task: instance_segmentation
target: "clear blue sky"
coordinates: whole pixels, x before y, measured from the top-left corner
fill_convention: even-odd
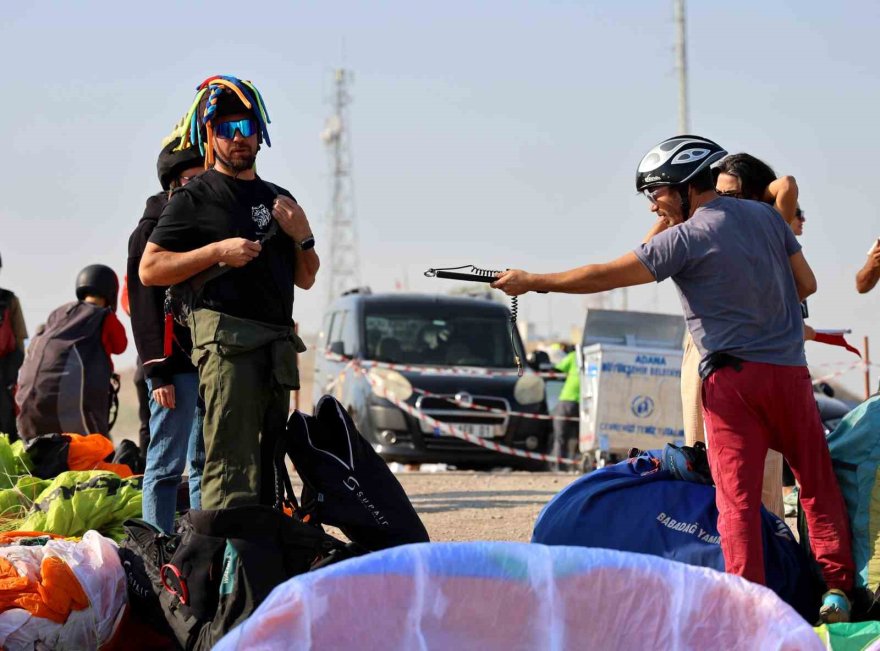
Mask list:
[[[550,271],[615,257],[636,245],[652,221],[644,200],[634,194],[635,165],[647,148],[678,130],[671,0],[626,2],[268,3],[140,3],[98,2],[9,4],[0,27],[0,58],[4,67],[0,139],[5,145],[0,183],[1,283],[20,294],[31,331],[55,307],[72,298],[75,272],[98,260],[124,271],[127,238],[142,212],[145,198],[158,189],[154,164],[160,140],[189,105],[197,82],[214,73],[252,78],[268,101],[273,147],[259,153],[260,175],[290,189],[311,216],[321,250],[329,187],[326,154],[318,135],[329,112],[333,69],[341,64],[355,71],[351,117],[357,209],[364,280],[380,291],[405,278],[415,290],[445,291],[449,286],[420,277],[426,267],[469,263]],[[811,304],[814,327],[852,327],[855,340],[871,334],[880,360],[880,293],[857,296],[853,278],[872,239],[880,235],[876,209],[879,86],[876,56],[880,3],[865,1],[818,2],[745,0],[735,3],[688,3],[692,131],[716,140],[732,152],[749,151],[798,179],[807,216],[804,249],[819,278],[820,291]],[[520,311],[540,331],[566,333],[583,319],[584,297],[528,296]],[[681,309],[669,282],[629,291],[630,308],[679,313]],[[317,331],[324,292],[297,293],[295,316],[305,331]],[[810,343],[807,353],[812,363],[849,360],[843,353]]]

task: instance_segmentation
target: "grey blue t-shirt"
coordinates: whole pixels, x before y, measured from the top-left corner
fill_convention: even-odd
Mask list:
[[[789,257],[802,249],[790,228],[771,206],[755,201],[720,197],[696,210],[690,219],[657,235],[633,251],[639,260],[649,269],[658,282],[671,277],[678,289],[689,330],[703,358],[709,353],[724,351],[748,361],[794,366],[805,365],[802,315]]]

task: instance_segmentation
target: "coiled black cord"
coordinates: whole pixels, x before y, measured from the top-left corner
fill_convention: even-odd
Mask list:
[[[424,276],[476,282],[492,283],[502,271],[479,268],[473,265],[463,265],[458,267],[444,268],[432,268],[424,272]],[[511,343],[519,376],[523,375],[524,369],[522,361],[525,356],[518,339],[515,334],[516,323],[518,314],[518,296],[512,296],[510,300],[510,311],[509,330]],[[468,272],[460,273],[461,269],[467,269]]]

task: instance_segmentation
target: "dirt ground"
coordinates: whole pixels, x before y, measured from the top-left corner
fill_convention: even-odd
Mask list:
[[[445,472],[440,473],[409,472],[398,474],[398,478],[409,496],[434,541],[505,540],[526,542],[530,540],[535,519],[542,508],[553,496],[579,476],[571,474],[514,472],[501,473]]]
[[[445,471],[441,472],[401,472],[396,475],[426,527],[432,541],[457,541],[496,540],[529,542],[535,520],[542,507],[558,492],[579,476],[574,474],[513,472],[474,472]],[[300,487],[294,482],[294,490],[299,495]],[[334,535],[341,536],[340,532],[330,530]]]

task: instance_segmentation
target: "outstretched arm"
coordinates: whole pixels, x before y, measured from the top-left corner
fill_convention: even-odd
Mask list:
[[[562,272],[546,274],[534,274],[519,270],[509,270],[502,272],[491,286],[513,296],[532,291],[544,291],[566,293],[596,293],[618,288],[649,283],[655,280],[653,275],[634,253],[630,252],[609,263],[587,265]]]

